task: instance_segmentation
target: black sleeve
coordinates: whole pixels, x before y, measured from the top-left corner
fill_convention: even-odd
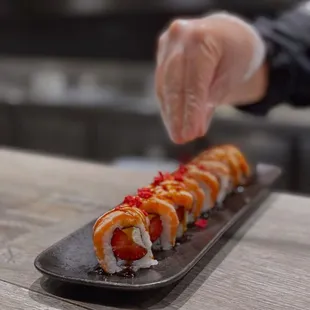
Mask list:
[[[259,102],[244,106],[237,107],[239,110],[257,115],[266,115],[268,111],[280,103],[285,102],[293,106],[300,107],[310,105],[310,13],[310,1],[308,1],[285,13],[275,20],[271,20],[264,18],[259,18],[254,24],[266,43],[267,52],[267,56],[266,60],[269,67],[269,82],[266,96]]]

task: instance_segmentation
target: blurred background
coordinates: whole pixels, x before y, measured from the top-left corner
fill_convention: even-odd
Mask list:
[[[0,145],[21,149],[141,169],[170,170],[180,161],[185,160],[207,146],[224,142],[232,142],[242,147],[252,161],[263,161],[281,166],[284,170],[284,176],[278,188],[295,192],[310,193],[310,173],[310,109],[294,110],[284,103],[263,119],[241,114],[232,108],[221,108],[217,112],[208,135],[204,138],[182,146],[176,146],[170,142],[160,118],[155,95],[153,78],[156,38],[169,21],[176,17],[200,15],[218,9],[229,10],[251,20],[259,16],[275,16],[299,1],[289,0],[167,0],[163,1],[105,0],[34,0],[30,1],[0,0]]]

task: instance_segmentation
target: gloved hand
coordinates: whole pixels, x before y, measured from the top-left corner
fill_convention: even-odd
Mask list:
[[[175,20],[159,38],[157,55],[156,80],[156,89],[160,104],[162,117],[171,139],[176,143],[184,143],[204,135],[206,132],[216,106],[238,100],[237,95],[247,90],[242,88],[261,66],[265,57],[265,50],[264,43],[253,27],[237,17],[226,13],[216,13],[203,18],[186,20]]]

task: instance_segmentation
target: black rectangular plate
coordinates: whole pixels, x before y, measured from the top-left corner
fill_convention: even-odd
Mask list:
[[[133,278],[127,278],[117,275],[106,275],[98,272],[98,264],[94,253],[92,239],[92,228],[95,220],[86,225],[47,249],[39,255],[35,260],[35,266],[42,274],[55,279],[66,282],[112,289],[127,290],[141,290],[161,287],[172,284],[180,279],[188,273],[195,265],[211,248],[227,230],[245,218],[258,206],[260,201],[265,198],[268,193],[269,189],[277,180],[281,174],[281,169],[272,165],[262,164],[258,164],[256,168],[256,175],[254,180],[240,193],[233,194],[226,199],[222,209],[214,212],[209,219],[208,225],[205,229],[191,228],[188,231],[186,240],[172,250],[164,252],[155,253],[155,258],[159,261],[158,265],[150,269],[139,270]]]

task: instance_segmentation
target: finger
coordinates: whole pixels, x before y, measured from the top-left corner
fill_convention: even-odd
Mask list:
[[[161,114],[163,120],[166,127],[169,132],[169,105],[165,102],[164,98],[165,78],[166,66],[169,55],[173,57],[174,53],[178,52],[178,49],[182,46],[182,42],[178,40],[182,31],[183,23],[179,20],[175,20],[169,27],[160,37],[158,41],[158,51],[156,61],[157,63],[155,75],[156,91],[158,97],[160,102]]]
[[[184,56],[183,52],[181,48],[174,50],[168,60],[164,68],[163,80],[164,86],[163,97],[165,109],[166,123],[169,134],[172,141],[176,143],[182,143],[182,137],[181,132],[182,128],[183,110],[182,106],[184,103],[183,97],[184,77]]]
[[[171,49],[171,46],[178,43],[175,41],[179,41],[179,43],[183,43],[179,39],[182,32],[189,23],[187,20],[183,19],[178,19],[173,21],[165,32],[163,32],[159,38],[157,46],[157,50],[158,50],[156,59],[157,65],[158,66],[160,66],[167,57],[169,51],[167,50]]]
[[[166,32],[165,31],[160,37],[158,41],[157,51],[156,60],[155,81],[156,93],[162,103],[163,100],[163,87],[162,78],[163,64],[164,60],[167,56],[168,48],[168,36]]]
[[[185,109],[183,113],[183,128],[182,135],[184,140],[192,140],[205,134],[207,127],[207,121],[214,110],[213,104],[211,108],[208,103],[209,89],[213,79],[214,79],[215,69],[219,61],[219,54],[216,50],[216,46],[210,37],[209,40],[204,32],[199,32],[192,35],[186,50],[185,85],[184,93]]]
[[[177,20],[172,23],[169,29],[168,36],[167,57],[163,60],[162,75],[159,79],[163,86],[163,92],[164,112],[166,120],[166,124],[171,140],[176,143],[183,143],[181,135],[182,125],[182,106],[184,102],[183,98],[184,80],[183,76],[184,68],[184,30],[188,22],[181,20]]]
[[[165,58],[167,53],[168,41],[168,36],[167,32],[164,32],[159,38],[158,40],[157,49],[158,52],[157,53],[156,60],[157,66],[160,66]]]
[[[167,56],[168,46],[168,37],[166,32],[160,36],[160,37],[158,41],[158,48],[156,60],[155,81],[155,87],[157,96],[159,100],[159,104],[161,117],[166,128],[168,129],[168,119],[166,106],[164,100],[163,90],[164,84],[163,80],[164,80],[163,70],[164,66],[164,61]]]

